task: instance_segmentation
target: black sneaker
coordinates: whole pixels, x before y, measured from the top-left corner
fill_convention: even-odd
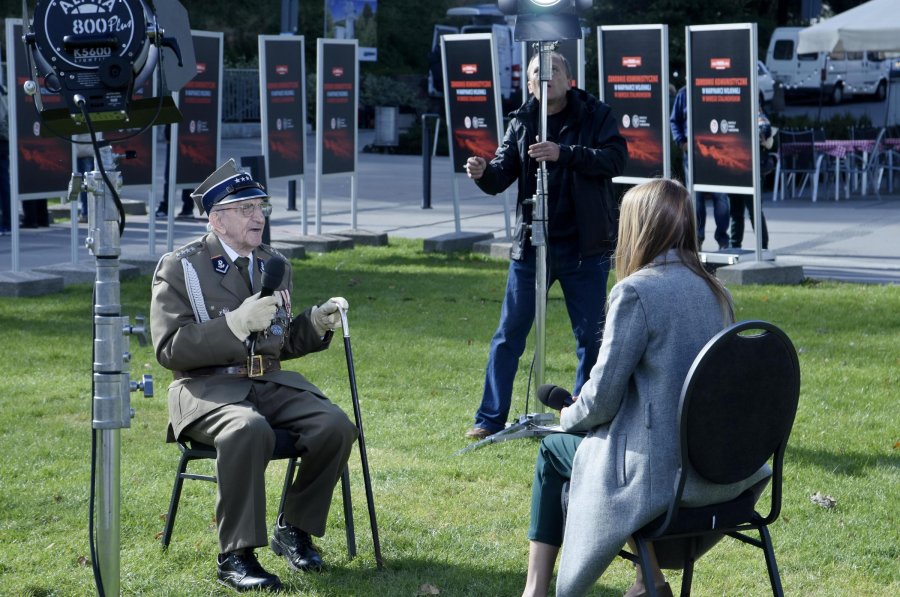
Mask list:
[[[234,589],[238,592],[242,592],[254,590],[281,591],[282,583],[278,577],[266,571],[259,563],[254,552],[240,554],[233,552],[219,555],[217,559],[217,575],[220,583]]]
[[[281,516],[276,523],[274,533],[269,545],[277,555],[285,557],[288,563],[293,569],[301,571],[320,571],[323,567],[323,562],[317,548],[313,545],[311,537],[308,533],[292,525],[284,523]]]

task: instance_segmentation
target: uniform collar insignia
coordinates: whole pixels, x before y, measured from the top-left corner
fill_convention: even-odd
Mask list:
[[[218,273],[223,275],[227,273],[230,267],[230,265],[225,257],[221,255],[211,257],[211,262],[215,271]]]
[[[261,258],[257,257],[256,262],[257,260],[257,268],[260,273],[264,273],[265,271],[265,261]]]

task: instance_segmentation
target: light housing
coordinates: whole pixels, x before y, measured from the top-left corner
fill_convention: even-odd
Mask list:
[[[591,8],[594,0],[498,0],[498,8],[506,15],[517,15],[514,36],[516,41],[557,41],[567,39],[581,39],[582,33],[578,16]]]

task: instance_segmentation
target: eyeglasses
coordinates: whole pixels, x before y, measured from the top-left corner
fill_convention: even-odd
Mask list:
[[[244,218],[248,218],[252,217],[258,208],[264,217],[269,217],[271,214],[273,209],[271,203],[267,201],[256,203],[244,203],[235,207],[221,208],[214,210],[217,211],[225,211],[234,210],[239,211]]]

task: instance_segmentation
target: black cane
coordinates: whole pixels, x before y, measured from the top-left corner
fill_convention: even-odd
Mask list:
[[[363,426],[357,388],[346,309],[339,309],[341,318],[345,351],[347,362],[350,387],[356,425],[358,429],[358,441],[364,480],[368,510],[372,532],[373,542],[376,564],[380,570],[383,566],[374,503],[371,481],[368,464]]]

